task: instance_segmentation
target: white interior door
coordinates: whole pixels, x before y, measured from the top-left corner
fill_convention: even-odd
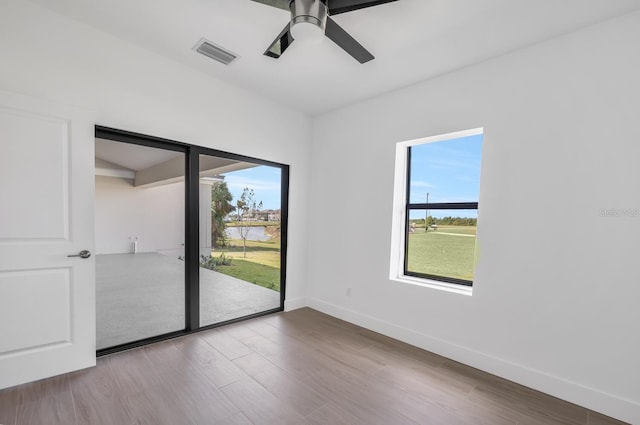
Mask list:
[[[94,139],[94,125],[87,113],[71,108],[0,91],[0,388],[7,387],[95,365],[95,258],[67,257],[82,250],[93,251],[94,241]]]

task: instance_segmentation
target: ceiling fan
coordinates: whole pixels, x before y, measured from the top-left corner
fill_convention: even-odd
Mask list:
[[[362,64],[372,60],[374,56],[337,24],[330,16],[379,5],[398,0],[379,0],[375,1],[359,0],[252,0],[259,3],[290,11],[291,15],[291,20],[263,54],[276,59],[280,57],[294,40],[305,41],[309,43],[321,40],[326,36]]]

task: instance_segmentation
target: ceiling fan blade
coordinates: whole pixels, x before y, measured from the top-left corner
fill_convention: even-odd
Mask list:
[[[255,2],[261,3],[270,6],[282,9],[289,11],[290,10],[289,8],[290,0],[252,0]]]
[[[331,18],[327,16],[325,35],[362,64],[374,59],[374,56],[369,52],[343,29]]]
[[[294,40],[290,33],[290,26],[288,22],[287,24],[281,32],[268,48],[263,54],[276,59],[279,58]]]
[[[391,2],[398,1],[396,0],[373,0],[375,1],[367,0],[328,0],[328,6],[329,14],[334,15],[347,12],[379,5]]]

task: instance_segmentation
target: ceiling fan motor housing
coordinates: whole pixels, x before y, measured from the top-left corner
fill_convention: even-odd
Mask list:
[[[324,32],[326,26],[327,14],[327,5],[322,0],[292,0],[290,4],[291,18],[290,26],[292,27],[299,23],[310,23],[317,26]]]

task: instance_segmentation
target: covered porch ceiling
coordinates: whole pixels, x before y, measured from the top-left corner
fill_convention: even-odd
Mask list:
[[[95,176],[101,176],[122,178],[131,180],[134,187],[141,188],[149,188],[184,181],[185,169],[185,161],[182,153],[173,151],[97,138],[95,142]],[[219,180],[224,179],[224,174],[230,172],[254,167],[258,164],[211,156],[205,156],[200,158],[200,176],[203,182]]]

